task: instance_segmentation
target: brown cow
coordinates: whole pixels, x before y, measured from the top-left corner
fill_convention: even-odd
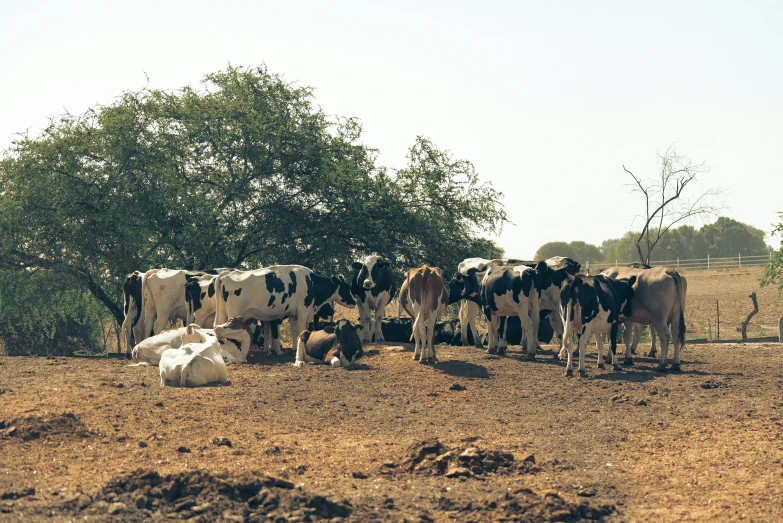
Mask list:
[[[413,328],[413,336],[415,340],[414,360],[418,358],[421,363],[435,362],[434,337],[437,318],[443,313],[448,303],[449,292],[442,278],[442,269],[435,267],[430,267],[425,264],[419,268],[410,270],[400,289],[400,304],[414,321]]]
[[[687,287],[687,280],[675,270],[662,267],[643,269],[624,267],[612,267],[601,273],[617,279],[626,279],[637,275],[637,281],[634,287],[635,293],[631,303],[631,317],[621,319],[625,324],[624,341],[626,345],[626,353],[625,364],[631,364],[631,356],[630,343],[633,330],[628,323],[636,323],[642,325],[650,325],[661,341],[661,350],[658,371],[665,371],[669,340],[674,343],[674,353],[671,370],[680,371],[680,350],[685,343],[685,325],[684,316]],[[671,328],[671,337],[668,331],[669,324]]]

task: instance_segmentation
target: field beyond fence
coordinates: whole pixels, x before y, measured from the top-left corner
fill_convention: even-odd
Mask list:
[[[771,261],[772,257],[771,251],[768,255],[750,256],[743,256],[739,253],[737,256],[713,258],[683,259],[678,258],[670,260],[656,261],[650,263],[655,266],[663,266],[675,268],[704,270],[734,268],[738,268],[752,266],[765,266]],[[613,266],[629,266],[637,261],[629,262],[616,260],[614,264],[604,262],[596,263],[586,262],[584,269],[589,269],[592,275]]]

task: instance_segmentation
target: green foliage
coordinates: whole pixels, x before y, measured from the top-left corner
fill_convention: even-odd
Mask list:
[[[534,259],[539,260],[547,259],[554,256],[565,256],[573,259],[584,265],[589,261],[594,263],[603,259],[603,253],[599,247],[580,241],[573,241],[571,242],[550,242],[541,246],[536,253]]]
[[[106,316],[105,308],[79,287],[77,282],[67,277],[56,277],[52,272],[43,270],[29,271],[14,271],[0,270],[0,339],[9,355],[44,354],[71,355],[76,351],[91,353],[101,352],[103,348],[99,344],[101,324]]]
[[[727,257],[740,255],[745,256],[756,256],[769,254],[769,250],[764,239],[765,235],[763,231],[727,217],[720,217],[717,221],[701,228],[699,234],[703,239],[708,254],[713,257]]]
[[[361,125],[356,119],[330,118],[313,102],[312,89],[289,84],[262,68],[230,68],[205,76],[202,88],[186,87],[176,92],[145,90],[124,93],[112,105],[95,107],[82,115],[67,114],[55,120],[38,138],[20,137],[0,163],[0,267],[17,275],[29,267],[67,281],[71,291],[87,290],[121,323],[121,281],[128,272],[163,266],[175,268],[256,267],[278,263],[299,263],[327,273],[345,272],[355,258],[375,250],[408,267],[426,262],[449,269],[466,255],[486,256],[500,252],[496,245],[478,237],[479,230],[498,231],[507,218],[499,203],[500,193],[480,181],[471,162],[455,158],[420,136],[408,152],[408,165],[396,172],[376,165],[376,151],[360,143]]]

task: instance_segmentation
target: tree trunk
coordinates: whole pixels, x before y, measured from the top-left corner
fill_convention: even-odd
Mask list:
[[[759,309],[758,308],[758,304],[756,294],[754,291],[749,296],[753,302],[754,310],[750,312],[750,313],[746,319],[742,324],[741,332],[742,336],[742,342],[747,341],[747,335],[746,333],[748,324],[753,316],[758,313]]]

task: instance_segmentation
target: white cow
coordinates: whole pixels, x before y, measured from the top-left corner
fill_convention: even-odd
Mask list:
[[[184,344],[179,349],[169,349],[164,352],[160,361],[160,380],[161,387],[167,386],[202,386],[213,383],[227,383],[227,369],[221,353],[220,345],[216,338],[211,338],[202,343],[193,342]],[[190,335],[192,324],[187,328]]]
[[[133,360],[137,362],[134,366],[145,365],[158,366],[162,355],[166,350],[178,348],[187,343],[203,343],[213,338],[217,338],[220,345],[221,354],[226,364],[244,362],[249,346],[244,350],[245,357],[241,357],[244,348],[237,343],[245,344],[240,336],[232,336],[226,340],[218,337],[213,329],[201,329],[198,325],[192,324],[189,335],[186,327],[166,331],[146,339],[134,347],[132,353]]]

